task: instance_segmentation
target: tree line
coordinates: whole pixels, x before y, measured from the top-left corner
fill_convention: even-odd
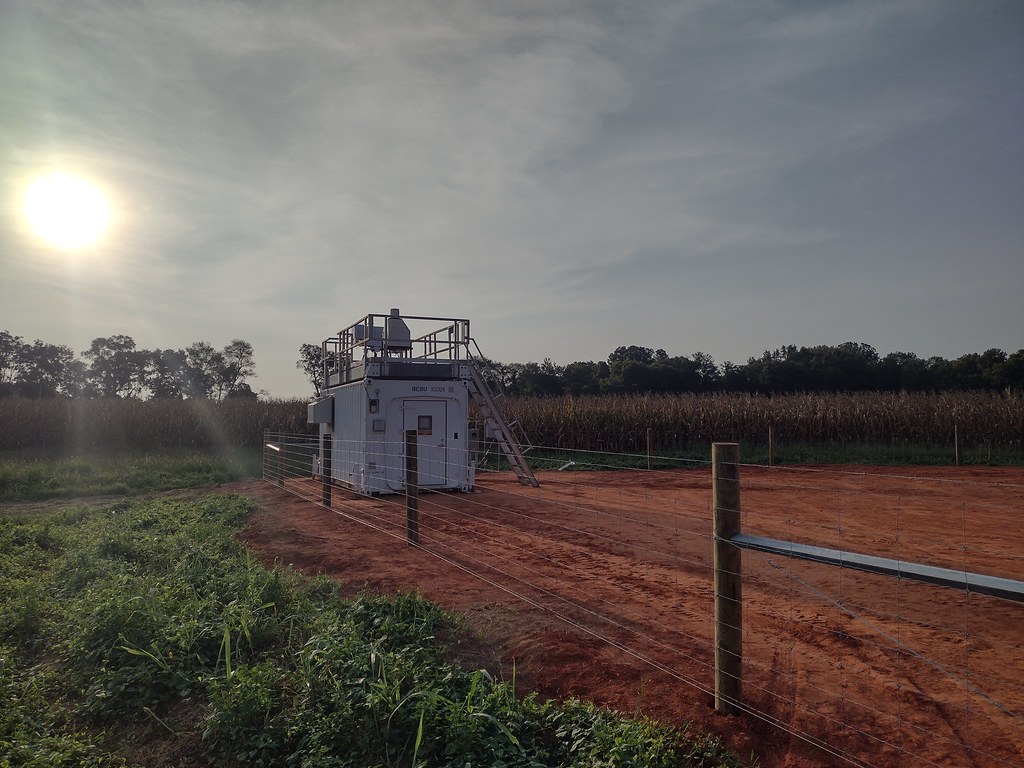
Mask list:
[[[617,347],[605,360],[557,364],[546,358],[542,362],[512,363],[485,360],[486,375],[509,395],[562,395],[706,392],[783,393],[880,391],[1024,391],[1024,348],[1010,355],[997,348],[949,360],[939,357],[921,358],[912,353],[895,352],[882,356],[868,344],[850,342],[809,347],[784,346],[750,358],[744,366],[728,362],[718,365],[709,354],[698,352],[688,356],[671,356],[664,350],[634,345]],[[0,331],[0,397],[18,395],[25,397],[200,398],[257,398],[246,379],[255,375],[252,344],[237,338],[219,350],[206,341],[198,341],[183,349],[140,349],[129,335],[96,338],[78,357],[70,347],[36,340],[30,344],[7,331]],[[305,373],[316,395],[321,390],[321,346],[302,343],[296,366]]]
[[[764,394],[877,391],[910,392],[945,391],[1024,391],[1024,348],[1010,355],[996,348],[950,360],[938,357],[923,359],[911,353],[896,352],[881,356],[871,345],[849,342],[840,344],[808,347],[784,346],[750,358],[744,366],[728,362],[718,365],[709,354],[698,352],[690,356],[671,356],[664,350],[632,345],[618,347],[604,360],[557,365],[551,361],[505,364],[488,360],[489,375],[509,395],[531,395],[726,392]]]
[[[709,354],[698,352],[688,356],[671,356],[664,350],[634,345],[618,347],[603,361],[579,361],[560,366],[547,358],[541,362],[507,363],[484,359],[485,375],[506,394],[532,396],[661,393],[686,393],[724,392],[764,394],[877,391],[881,392],[976,391],[1024,391],[1024,348],[1010,355],[996,348],[950,360],[939,357],[921,358],[912,353],[896,352],[881,356],[870,344],[848,342],[833,346],[823,345],[808,347],[784,346],[750,358],[744,366],[731,363],[717,364]],[[305,373],[317,395],[320,391],[322,370],[321,346],[303,343],[297,367]]]
[[[7,331],[0,331],[0,397],[16,395],[32,398],[59,396],[101,398],[204,398],[208,399],[241,398],[255,399],[256,395],[246,381],[255,371],[252,345],[241,339],[234,339],[220,351],[207,341],[198,341],[183,349],[139,349],[132,337],[121,334],[94,339],[80,357],[68,346],[47,343],[39,340],[29,343]]]

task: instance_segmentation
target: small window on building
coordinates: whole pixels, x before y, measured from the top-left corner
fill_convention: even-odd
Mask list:
[[[432,415],[418,415],[418,433],[422,435],[428,435],[432,434]]]

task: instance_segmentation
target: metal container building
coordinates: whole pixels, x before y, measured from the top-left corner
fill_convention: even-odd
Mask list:
[[[323,384],[320,397],[308,404],[308,423],[319,424],[319,449],[312,472],[365,494],[386,494],[405,490],[405,439],[408,431],[416,432],[419,488],[468,491],[475,487],[476,455],[471,437],[470,403],[475,401],[487,431],[507,458],[522,484],[538,485],[524,457],[524,438],[505,420],[479,368],[480,352],[470,334],[468,320],[401,315],[397,308],[386,315],[370,314],[322,342]]]

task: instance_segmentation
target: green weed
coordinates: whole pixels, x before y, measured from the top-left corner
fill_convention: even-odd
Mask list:
[[[456,620],[416,595],[339,600],[337,587],[326,578],[306,579],[288,569],[266,569],[232,538],[253,504],[238,496],[209,496],[194,500],[128,500],[108,505],[0,519],[0,615],[5,616],[0,652],[0,765],[123,765],[113,733],[151,725],[150,739],[176,739],[180,730],[202,733],[208,759],[223,766],[530,766],[734,766],[722,752],[646,721],[629,721],[579,701],[562,705],[515,697],[513,687],[481,671],[467,671],[444,662],[438,634],[451,634]],[[167,724],[184,707],[200,719],[182,730]]]
[[[262,472],[260,455],[254,451],[242,454],[228,454],[166,451],[157,453],[139,454],[118,453],[71,457],[35,458],[9,454],[0,457],[0,501],[34,501],[48,499],[108,495],[136,495],[174,489],[218,484],[258,475]]]
[[[113,767],[127,765],[123,759],[96,746],[89,734],[81,733],[63,721],[59,711],[54,711],[50,701],[51,691],[47,690],[47,674],[23,666],[16,649],[0,645],[0,766],[22,766],[26,768],[50,768],[54,766]]]

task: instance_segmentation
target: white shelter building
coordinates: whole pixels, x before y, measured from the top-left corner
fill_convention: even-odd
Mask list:
[[[482,357],[470,333],[469,320],[400,315],[398,308],[385,315],[370,314],[322,342],[323,384],[320,396],[308,405],[308,422],[319,424],[319,448],[313,472],[361,493],[382,494],[405,491],[405,433],[415,431],[420,489],[469,491],[475,486],[476,448],[470,420],[471,401],[477,405],[487,433],[505,455],[522,484],[537,486],[537,481],[524,457],[525,437],[505,420],[479,368]]]

